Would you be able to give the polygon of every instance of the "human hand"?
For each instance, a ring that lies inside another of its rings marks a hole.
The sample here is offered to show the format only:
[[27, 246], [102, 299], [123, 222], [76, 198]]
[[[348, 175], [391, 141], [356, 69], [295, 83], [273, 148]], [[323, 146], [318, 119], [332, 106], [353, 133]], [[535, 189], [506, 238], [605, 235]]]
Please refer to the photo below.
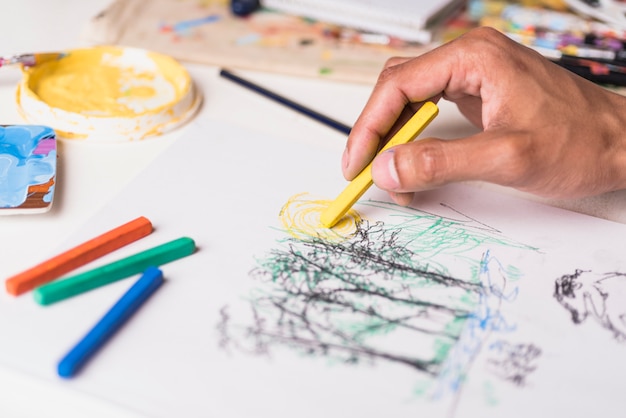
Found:
[[442, 98], [456, 103], [461, 113], [483, 131], [471, 136], [450, 140], [427, 138], [393, 148], [377, 156], [373, 161], [372, 174], [375, 184], [388, 192], [398, 204], [408, 205], [413, 197], [413, 193], [460, 181], [484, 181], [511, 187], [545, 197], [562, 198], [583, 197], [626, 188], [626, 98], [594, 84], [560, 67], [491, 28], [478, 28], [455, 40], [416, 58], [394, 58], [387, 63], [366, 105], [351, 131], [342, 160], [342, 169], [346, 179], [351, 180], [369, 163], [391, 133], [400, 125], [426, 100], [438, 101]]

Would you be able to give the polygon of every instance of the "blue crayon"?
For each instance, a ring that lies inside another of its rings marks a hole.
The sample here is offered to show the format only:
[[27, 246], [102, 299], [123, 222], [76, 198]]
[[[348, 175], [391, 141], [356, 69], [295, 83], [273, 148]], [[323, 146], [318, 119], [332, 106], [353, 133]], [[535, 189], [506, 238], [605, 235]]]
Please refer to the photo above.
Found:
[[163, 282], [162, 271], [155, 267], [149, 267], [135, 283], [65, 357], [59, 362], [57, 371], [60, 376], [66, 378], [73, 377], [99, 348], [121, 327], [154, 292]]

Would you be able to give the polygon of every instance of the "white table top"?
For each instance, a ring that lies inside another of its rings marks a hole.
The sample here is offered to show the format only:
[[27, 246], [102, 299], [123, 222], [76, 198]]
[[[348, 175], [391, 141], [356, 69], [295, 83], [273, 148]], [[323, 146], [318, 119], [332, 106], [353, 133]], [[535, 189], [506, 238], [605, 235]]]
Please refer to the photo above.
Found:
[[[52, 211], [45, 214], [0, 217], [1, 276], [8, 277], [54, 254], [61, 244], [162, 151], [184, 132], [183, 128], [164, 136], [133, 143], [111, 144], [95, 144], [86, 142], [64, 141], [59, 144], [59, 167], [55, 200]], [[0, 10], [3, 20], [0, 30], [1, 54], [62, 50], [82, 46], [80, 35], [84, 22], [107, 6], [109, 0], [49, 0], [45, 1], [21, 0], [1, 3]], [[217, 118], [276, 136], [302, 136], [313, 141], [322, 136], [334, 136], [339, 141], [345, 141], [345, 136], [219, 77], [217, 68], [188, 65], [189, 70], [204, 96], [204, 105], [198, 117]], [[89, 396], [68, 389], [61, 383], [43, 382], [12, 369], [10, 364], [0, 364], [0, 416], [48, 416], [133, 416], [131, 412], [121, 410]], [[372, 86], [331, 83], [325, 81], [246, 72], [242, 74], [272, 90], [304, 103], [347, 124], [353, 123], [368, 96]], [[626, 223], [626, 190], [583, 200], [547, 203], [620, 222]], [[24, 123], [17, 113], [14, 97], [16, 86], [21, 76], [18, 68], [1, 68], [0, 73], [0, 104], [2, 125]], [[437, 121], [449, 137], [460, 136], [470, 128], [453, 106], [442, 102], [440, 115]], [[0, 291], [0, 303], [8, 302], [12, 296]], [[506, 189], [498, 188], [501, 192], [520, 194]], [[245, 102], [246, 114], [240, 111]], [[336, 170], [340, 169], [338, 156]]]

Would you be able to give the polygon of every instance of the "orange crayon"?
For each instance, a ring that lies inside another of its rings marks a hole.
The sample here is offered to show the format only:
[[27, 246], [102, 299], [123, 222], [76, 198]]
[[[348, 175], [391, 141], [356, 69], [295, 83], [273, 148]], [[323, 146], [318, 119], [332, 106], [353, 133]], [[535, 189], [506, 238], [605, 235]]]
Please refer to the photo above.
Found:
[[141, 217], [120, 226], [58, 255], [33, 267], [6, 280], [5, 284], [7, 292], [16, 296], [55, 279], [98, 258], [150, 234], [153, 229], [151, 222], [146, 217]]

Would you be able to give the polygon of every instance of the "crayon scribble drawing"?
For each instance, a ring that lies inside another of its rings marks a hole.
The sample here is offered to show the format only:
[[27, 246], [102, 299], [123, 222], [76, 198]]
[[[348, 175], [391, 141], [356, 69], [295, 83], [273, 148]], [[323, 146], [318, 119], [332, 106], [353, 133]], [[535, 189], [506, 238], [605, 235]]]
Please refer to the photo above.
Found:
[[618, 342], [626, 342], [626, 306], [622, 303], [626, 295], [626, 273], [612, 272], [601, 274], [577, 269], [573, 274], [563, 275], [555, 281], [555, 290], [554, 297], [562, 306], [570, 312], [572, 321], [576, 324], [580, 324], [588, 318], [593, 319], [613, 335]]
[[49, 210], [53, 199], [56, 173], [56, 139], [55, 132], [49, 127], [33, 125], [15, 125], [4, 127], [0, 126], [0, 211], [7, 213], [14, 213], [43, 212]]
[[[219, 327], [222, 348], [237, 348], [260, 354], [269, 354], [274, 346], [286, 345], [308, 356], [322, 356], [352, 365], [392, 362], [414, 369], [420, 389], [418, 395], [450, 400], [453, 406], [473, 361], [481, 350], [493, 352], [490, 365], [494, 375], [522, 386], [533, 370], [541, 349], [532, 344], [506, 341], [516, 327], [502, 313], [502, 306], [515, 300], [517, 293], [516, 283], [523, 274], [515, 265], [505, 264], [498, 259], [498, 251], [513, 248], [517, 251], [539, 252], [536, 248], [505, 237], [497, 230], [446, 207], [453, 217], [444, 217], [418, 210], [376, 201], [360, 201], [357, 206], [375, 206], [389, 213], [389, 222], [370, 222], [352, 211], [332, 231], [319, 227], [319, 214], [326, 206], [326, 202], [307, 199], [307, 195], [297, 195], [286, 204], [280, 214], [285, 234], [278, 247], [269, 252], [250, 273], [259, 284], [250, 300], [253, 320], [246, 324], [238, 323], [226, 306], [221, 310], [222, 320]], [[496, 345], [484, 346], [487, 337], [502, 334]]]

